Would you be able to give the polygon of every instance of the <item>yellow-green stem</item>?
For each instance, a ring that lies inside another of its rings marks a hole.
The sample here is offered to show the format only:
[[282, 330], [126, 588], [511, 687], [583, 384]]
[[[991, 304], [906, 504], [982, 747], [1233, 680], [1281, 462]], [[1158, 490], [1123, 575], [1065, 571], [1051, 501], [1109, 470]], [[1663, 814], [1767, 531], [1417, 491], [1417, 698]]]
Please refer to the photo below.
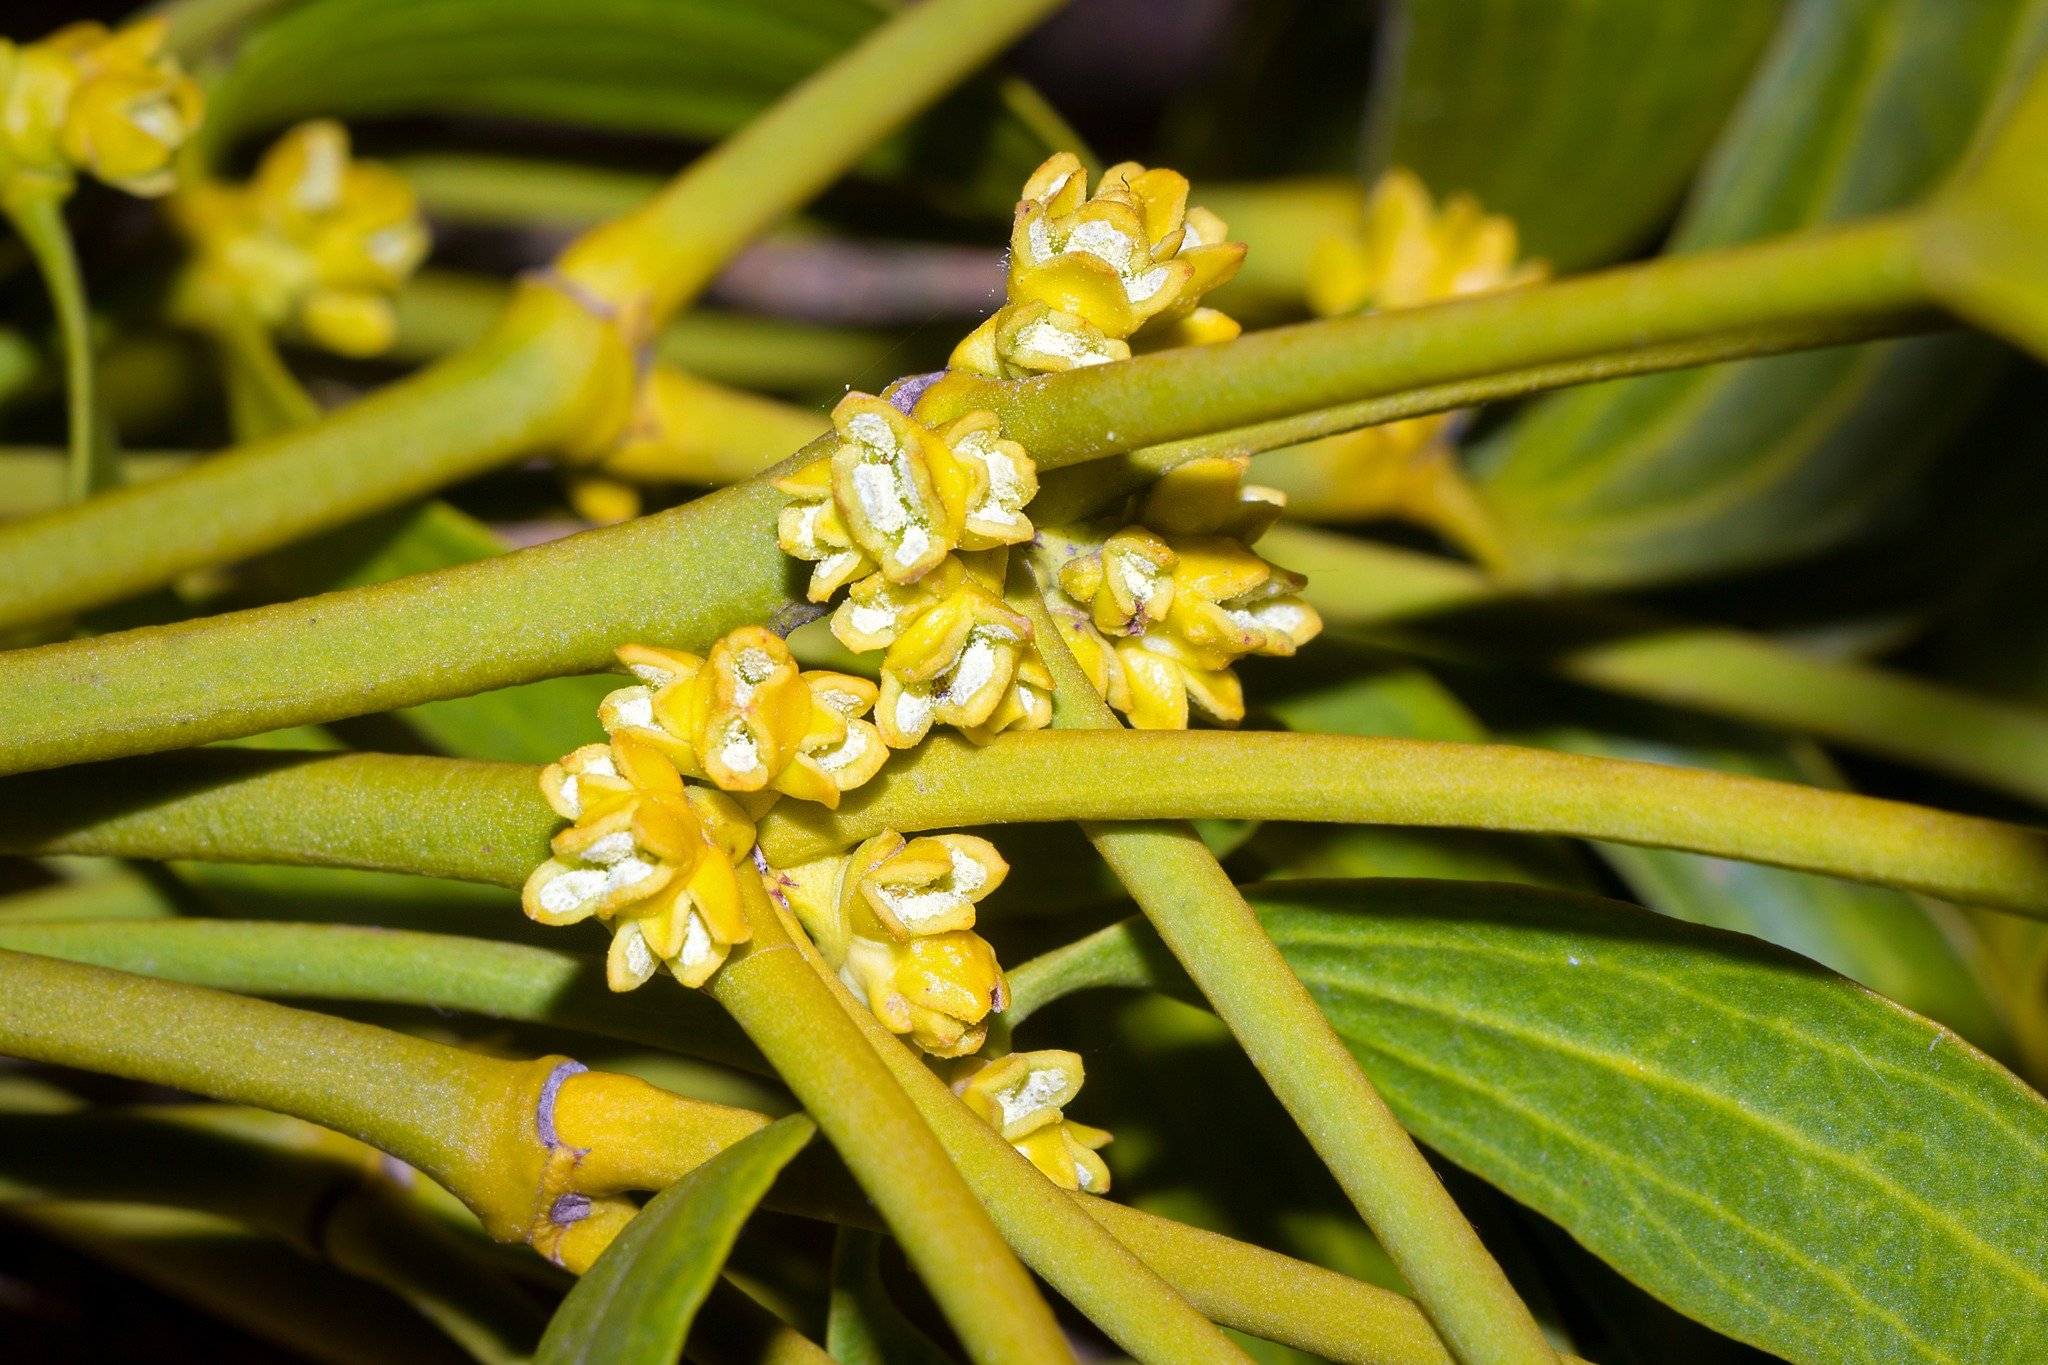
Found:
[[110, 443], [99, 429], [91, 321], [82, 276], [63, 213], [70, 185], [34, 174], [17, 172], [0, 192], [0, 204], [30, 249], [45, 283], [59, 327], [65, 370], [69, 463], [66, 484], [67, 501], [81, 502], [119, 480]]
[[930, 1131], [792, 943], [757, 876], [742, 871], [742, 899], [754, 937], [713, 976], [708, 988], [757, 1045], [817, 1122], [877, 1206], [974, 1361], [1042, 1365], [1072, 1358], [1048, 1307]]
[[[1194, 829], [1182, 822], [1083, 822], [1082, 829], [1237, 1040], [1399, 1268], [1437, 1332], [1460, 1365], [1543, 1365], [1555, 1358], [1540, 1328], [1436, 1175]], [[1054, 682], [1055, 728], [1114, 731], [1121, 723], [1083, 675], [1039, 597], [1042, 585], [1021, 592]]]
[[790, 926], [788, 940], [801, 952], [806, 972], [820, 983], [902, 1088], [1010, 1242], [1032, 1267], [1136, 1359], [1147, 1362], [1242, 1361], [1242, 1354], [1126, 1248], [1081, 1219], [1065, 1197], [956, 1097], [934, 1073], [849, 993], [827, 962], [796, 926]]

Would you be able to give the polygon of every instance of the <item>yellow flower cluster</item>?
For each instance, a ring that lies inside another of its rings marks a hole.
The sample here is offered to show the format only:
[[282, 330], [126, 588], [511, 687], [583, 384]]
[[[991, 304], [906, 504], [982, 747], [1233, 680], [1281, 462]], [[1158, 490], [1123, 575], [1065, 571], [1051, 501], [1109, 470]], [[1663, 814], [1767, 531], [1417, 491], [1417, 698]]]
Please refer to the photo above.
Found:
[[1231, 724], [1245, 715], [1241, 687], [1231, 665], [1246, 654], [1288, 656], [1321, 631], [1321, 617], [1298, 595], [1305, 580], [1263, 559], [1247, 547], [1278, 517], [1282, 501], [1271, 490], [1242, 485], [1243, 459], [1210, 458], [1184, 464], [1159, 480], [1137, 506], [1136, 521], [1060, 565], [1057, 578], [1066, 602], [1049, 604], [1064, 639], [1096, 690], [1138, 728], [1186, 728], [1191, 708], [1214, 721]]
[[67, 190], [79, 169], [133, 195], [154, 196], [168, 192], [175, 183], [173, 159], [204, 117], [201, 91], [164, 49], [169, 21], [157, 16], [110, 31], [98, 22], [75, 23], [37, 42], [19, 45], [0, 39], [0, 180], [24, 174], [42, 177]]
[[1123, 162], [1105, 171], [1093, 196], [1088, 195], [1086, 173], [1073, 153], [1060, 153], [1044, 162], [1027, 182], [1016, 211], [1009, 262], [1008, 303], [958, 344], [948, 366], [1007, 379], [1129, 358], [1135, 341], [1140, 347], [1212, 343], [1237, 336], [1239, 325], [1217, 310], [1199, 306], [1199, 299], [1237, 273], [1245, 245], [1227, 241], [1227, 227], [1215, 214], [1187, 204], [1189, 182], [1175, 171]]
[[540, 923], [565, 926], [596, 916], [614, 929], [606, 974], [612, 990], [632, 990], [664, 967], [685, 985], [700, 986], [750, 933], [740, 906], [736, 864], [754, 845], [754, 829], [745, 812], [729, 796], [686, 783], [662, 750], [633, 734], [619, 734], [608, 744], [585, 745], [543, 771], [540, 788], [553, 809], [572, 824], [552, 839], [552, 856], [531, 874], [521, 896], [526, 914]]
[[[1355, 233], [1325, 238], [1312, 253], [1308, 287], [1308, 304], [1321, 316], [1402, 309], [1515, 287], [1541, 279], [1548, 272], [1540, 262], [1517, 262], [1518, 235], [1512, 219], [1487, 213], [1469, 193], [1453, 196], [1439, 208], [1414, 174], [1398, 168], [1385, 174], [1370, 193], [1362, 225]], [[1458, 498], [1449, 450], [1458, 415], [1445, 413], [1380, 425], [1311, 442], [1288, 453], [1286, 482], [1298, 488], [1297, 512], [1326, 518], [1411, 515], [1464, 541], [1465, 508], [1444, 503]]]
[[206, 289], [221, 291], [269, 327], [293, 326], [322, 347], [349, 356], [370, 356], [388, 348], [397, 334], [392, 298], [425, 257], [430, 240], [411, 186], [395, 172], [377, 163], [352, 160], [347, 130], [329, 119], [300, 124], [272, 145], [246, 186], [198, 185], [179, 195], [175, 207], [179, 221], [198, 251], [197, 274]]
[[884, 1026], [936, 1057], [960, 1057], [977, 1051], [985, 1040], [988, 1014], [1007, 1007], [1007, 984], [990, 945], [973, 931], [976, 904], [999, 886], [1009, 867], [991, 843], [975, 836], [952, 834], [907, 839], [884, 831], [847, 854], [820, 859], [780, 872], [786, 901], [851, 990], [867, 1003]]
[[708, 780], [726, 792], [786, 795], [836, 808], [841, 794], [873, 778], [888, 754], [876, 726], [862, 718], [876, 702], [877, 686], [863, 678], [823, 670], [801, 671], [782, 639], [763, 627], [746, 625], [721, 638], [705, 657], [642, 645], [626, 645], [616, 654], [639, 683], [610, 693], [600, 705], [599, 719], [614, 740], [629, 736], [662, 752], [683, 774]]
[[1012, 1053], [997, 1060], [975, 1059], [962, 1063], [951, 1086], [972, 1111], [993, 1127], [1051, 1181], [1066, 1189], [1101, 1195], [1110, 1189], [1110, 1172], [1096, 1152], [1111, 1140], [1110, 1133], [1065, 1119], [1063, 1110], [1077, 1095], [1085, 1079], [1081, 1057], [1064, 1049]]
[[1035, 531], [1024, 509], [1037, 490], [1035, 466], [1019, 444], [1002, 438], [994, 414], [976, 410], [938, 429], [925, 426], [883, 399], [855, 392], [842, 400], [832, 412], [837, 439], [833, 452], [776, 482], [793, 500], [780, 514], [777, 539], [787, 554], [814, 564], [807, 595], [818, 603], [851, 585], [831, 624], [837, 639], [857, 653], [884, 649], [874, 721], [888, 747], [905, 748], [920, 742], [934, 724], [950, 724], [981, 740], [1008, 728], [1029, 729], [1049, 724], [1051, 680], [1035, 650], [1030, 621], [1002, 601], [1006, 547], [1031, 540]]

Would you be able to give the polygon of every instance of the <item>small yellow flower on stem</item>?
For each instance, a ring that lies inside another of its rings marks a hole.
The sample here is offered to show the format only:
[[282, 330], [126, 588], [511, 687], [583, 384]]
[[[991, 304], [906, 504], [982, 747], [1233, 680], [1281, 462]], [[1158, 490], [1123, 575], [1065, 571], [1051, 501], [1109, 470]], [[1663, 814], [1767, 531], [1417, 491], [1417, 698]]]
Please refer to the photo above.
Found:
[[783, 794], [836, 807], [841, 794], [872, 779], [888, 756], [882, 735], [864, 716], [876, 702], [877, 686], [863, 678], [827, 671], [800, 671], [783, 640], [762, 626], [744, 626], [714, 644], [708, 657], [638, 645], [622, 646], [617, 656], [641, 682], [609, 694], [600, 705], [600, 720], [613, 736], [630, 735], [661, 750], [682, 773], [707, 779], [727, 792]]
[[1162, 476], [1137, 504], [1141, 525], [1127, 526], [1058, 566], [1060, 598], [1047, 606], [1084, 673], [1106, 700], [1140, 728], [1185, 728], [1192, 710], [1220, 723], [1233, 723], [1244, 716], [1241, 687], [1230, 667], [1245, 654], [1289, 656], [1321, 630], [1320, 616], [1298, 595], [1306, 580], [1265, 560], [1246, 546], [1276, 519], [1285, 499], [1271, 490], [1241, 484], [1245, 461], [1219, 458], [1193, 461]]
[[1002, 438], [995, 414], [976, 410], [936, 430], [917, 421], [883, 398], [852, 392], [835, 407], [832, 417], [839, 439], [833, 453], [780, 480], [776, 486], [794, 499], [778, 519], [778, 540], [787, 554], [816, 564], [808, 592], [812, 601], [824, 601], [848, 582], [878, 572], [891, 583], [914, 584], [956, 549], [979, 551], [1030, 540], [1034, 530], [1023, 509], [1037, 491], [1036, 468], [1019, 444]]
[[1110, 1189], [1110, 1172], [1096, 1152], [1111, 1140], [1110, 1133], [1066, 1120], [1063, 1110], [1077, 1096], [1085, 1078], [1081, 1057], [1064, 1049], [1013, 1053], [996, 1060], [974, 1059], [960, 1064], [951, 1086], [971, 1110], [997, 1130], [1044, 1175], [1063, 1188], [1099, 1195]]
[[[1543, 279], [1549, 271], [1542, 262], [1517, 261], [1518, 235], [1512, 219], [1487, 213], [1469, 193], [1452, 196], [1440, 208], [1413, 173], [1398, 168], [1384, 174], [1369, 196], [1362, 226], [1355, 232], [1326, 238], [1315, 247], [1310, 264], [1308, 303], [1321, 316], [1403, 309], [1517, 287]], [[1261, 459], [1262, 476], [1283, 484], [1293, 496], [1297, 515], [1337, 521], [1399, 515], [1433, 528], [1485, 561], [1498, 560], [1497, 538], [1456, 461], [1455, 444], [1461, 414], [1444, 412], [1326, 437]]]
[[892, 748], [908, 748], [921, 741], [935, 723], [955, 726], [980, 743], [1006, 729], [1037, 729], [1051, 722], [1051, 678], [1037, 652], [1030, 620], [1001, 598], [1003, 555], [952, 555], [916, 584], [899, 587], [877, 573], [857, 583], [831, 619], [834, 636], [855, 653], [884, 649], [875, 718], [883, 739]]
[[1025, 185], [1012, 231], [1007, 305], [963, 340], [950, 361], [951, 367], [1011, 378], [1127, 358], [1133, 346], [1203, 344], [1235, 337], [1238, 325], [1220, 313], [1198, 306], [1200, 298], [1235, 275], [1246, 248], [1227, 240], [1227, 228], [1213, 213], [1187, 204], [1189, 182], [1175, 171], [1123, 162], [1106, 170], [1091, 197], [1079, 159], [1061, 152], [1041, 165]]
[[622, 734], [607, 745], [584, 746], [542, 772], [541, 791], [554, 810], [573, 823], [552, 839], [552, 856], [530, 875], [521, 898], [527, 916], [547, 925], [567, 925], [595, 917], [613, 926], [614, 936], [607, 963], [608, 982], [614, 990], [631, 990], [664, 966], [685, 985], [701, 985], [750, 933], [740, 908], [735, 862], [753, 846], [753, 826], [741, 809], [722, 793], [687, 784], [660, 749], [633, 734]]
[[271, 328], [291, 326], [321, 346], [347, 356], [368, 356], [386, 350], [397, 335], [393, 297], [425, 257], [429, 239], [413, 190], [399, 175], [378, 163], [352, 160], [346, 128], [329, 119], [294, 127], [271, 147], [246, 186], [198, 185], [180, 195], [175, 205], [178, 218], [199, 251], [198, 287], [227, 295]]
[[0, 39], [0, 171], [41, 176], [67, 186], [80, 169], [117, 188], [145, 197], [166, 194], [176, 183], [172, 159], [200, 124], [205, 104], [199, 88], [164, 49], [169, 21], [157, 16], [110, 31], [97, 21], [71, 25], [37, 42], [18, 46]]
[[988, 841], [969, 835], [938, 835], [910, 839], [884, 831], [846, 855], [822, 859], [779, 873], [788, 903], [845, 982], [886, 1027], [934, 1056], [957, 1057], [977, 1051], [986, 1037], [988, 1015], [1007, 1006], [1007, 984], [990, 945], [973, 931], [976, 903], [997, 889], [1009, 866]]

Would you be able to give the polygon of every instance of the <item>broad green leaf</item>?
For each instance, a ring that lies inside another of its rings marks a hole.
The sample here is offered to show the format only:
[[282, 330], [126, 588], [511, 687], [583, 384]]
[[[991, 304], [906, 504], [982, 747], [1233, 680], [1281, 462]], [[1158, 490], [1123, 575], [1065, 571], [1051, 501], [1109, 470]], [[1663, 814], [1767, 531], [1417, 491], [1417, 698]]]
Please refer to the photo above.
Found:
[[[2048, 1357], [2048, 1240], [2039, 1233], [2039, 1193], [2048, 1174], [2048, 1102], [1951, 1032], [1819, 966], [1769, 945], [1589, 897], [1503, 886], [1370, 881], [1277, 884], [1247, 889], [1270, 932], [1405, 1124], [1430, 1145], [1544, 1214], [1636, 1283], [1707, 1326], [1798, 1362], [2035, 1362]], [[1147, 930], [1128, 922], [1068, 951], [1090, 956], [1097, 982], [1171, 985], [1171, 962]], [[1031, 1008], [1032, 976], [1020, 971], [1012, 985]]]
[[[1599, 385], [1542, 401], [1473, 456], [1480, 492], [1519, 576], [1535, 583], [1634, 584], [1724, 572], [1814, 551], [1850, 539], [1914, 493], [1919, 478], [1997, 376], [2001, 349], [1980, 337], [1949, 336], [1840, 348]], [[1997, 92], [2048, 27], [2048, 12], [2027, 0], [1816, 0], [1796, 7], [1713, 156], [1673, 241], [1674, 251], [1696, 251], [1895, 208], [1925, 197], [1959, 160]]]
[[[1596, 847], [1646, 905], [1669, 916], [1761, 938], [1810, 958], [1922, 1014], [1944, 1022], [1981, 1047], [2003, 1055], [2011, 1044], [1998, 1013], [1955, 944], [1972, 933], [1959, 911], [1898, 891], [1731, 860], [1600, 843]], [[1783, 781], [1813, 781], [1816, 774], [1787, 755], [1700, 747], [1575, 731], [1550, 739], [1557, 747], [1603, 756], [1699, 767]]]
[[1489, 209], [1515, 218], [1526, 251], [1568, 272], [1611, 261], [1644, 242], [1672, 213], [1703, 154], [1732, 107], [1784, 9], [1783, 0], [1725, 0], [1710, 4], [1645, 4], [1640, 0], [1582, 0], [1562, 7], [1553, 0], [1406, 0], [1383, 11], [1381, 73], [1367, 130], [1372, 167], [1408, 166], [1439, 194], [1472, 191]]
[[711, 1288], [743, 1224], [783, 1168], [811, 1138], [816, 1126], [804, 1115], [790, 1115], [753, 1134], [702, 1165], [650, 1201], [591, 1267], [559, 1307], [535, 1356], [535, 1365], [670, 1365], [677, 1360], [696, 1312]]
[[[204, 138], [216, 149], [314, 115], [350, 119], [446, 114], [493, 115], [702, 142], [724, 137], [865, 34], [896, 7], [877, 0], [595, 0], [565, 6], [558, 0], [306, 0], [253, 31], [213, 94]], [[1067, 136], [1034, 95], [1013, 84], [982, 80], [962, 90], [906, 133], [877, 149], [862, 166], [868, 174], [913, 181], [950, 202], [983, 214], [1006, 211], [1024, 178]]]

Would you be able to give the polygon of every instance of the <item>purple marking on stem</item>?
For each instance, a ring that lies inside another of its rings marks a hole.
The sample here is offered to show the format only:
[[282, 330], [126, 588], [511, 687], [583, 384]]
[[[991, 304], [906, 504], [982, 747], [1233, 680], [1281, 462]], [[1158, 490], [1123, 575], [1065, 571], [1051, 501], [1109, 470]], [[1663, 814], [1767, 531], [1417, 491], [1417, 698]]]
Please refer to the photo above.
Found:
[[536, 1108], [536, 1124], [543, 1145], [551, 1150], [562, 1145], [554, 1123], [554, 1110], [560, 1087], [570, 1076], [588, 1071], [589, 1067], [573, 1060], [564, 1060], [553, 1069], [544, 1083]]
[[910, 415], [917, 403], [931, 386], [947, 374], [945, 369], [903, 377], [887, 388], [883, 396], [893, 405], [906, 415]]
[[555, 1200], [549, 1211], [549, 1221], [555, 1226], [565, 1226], [581, 1221], [589, 1216], [593, 1203], [588, 1195], [568, 1193], [560, 1196]]

